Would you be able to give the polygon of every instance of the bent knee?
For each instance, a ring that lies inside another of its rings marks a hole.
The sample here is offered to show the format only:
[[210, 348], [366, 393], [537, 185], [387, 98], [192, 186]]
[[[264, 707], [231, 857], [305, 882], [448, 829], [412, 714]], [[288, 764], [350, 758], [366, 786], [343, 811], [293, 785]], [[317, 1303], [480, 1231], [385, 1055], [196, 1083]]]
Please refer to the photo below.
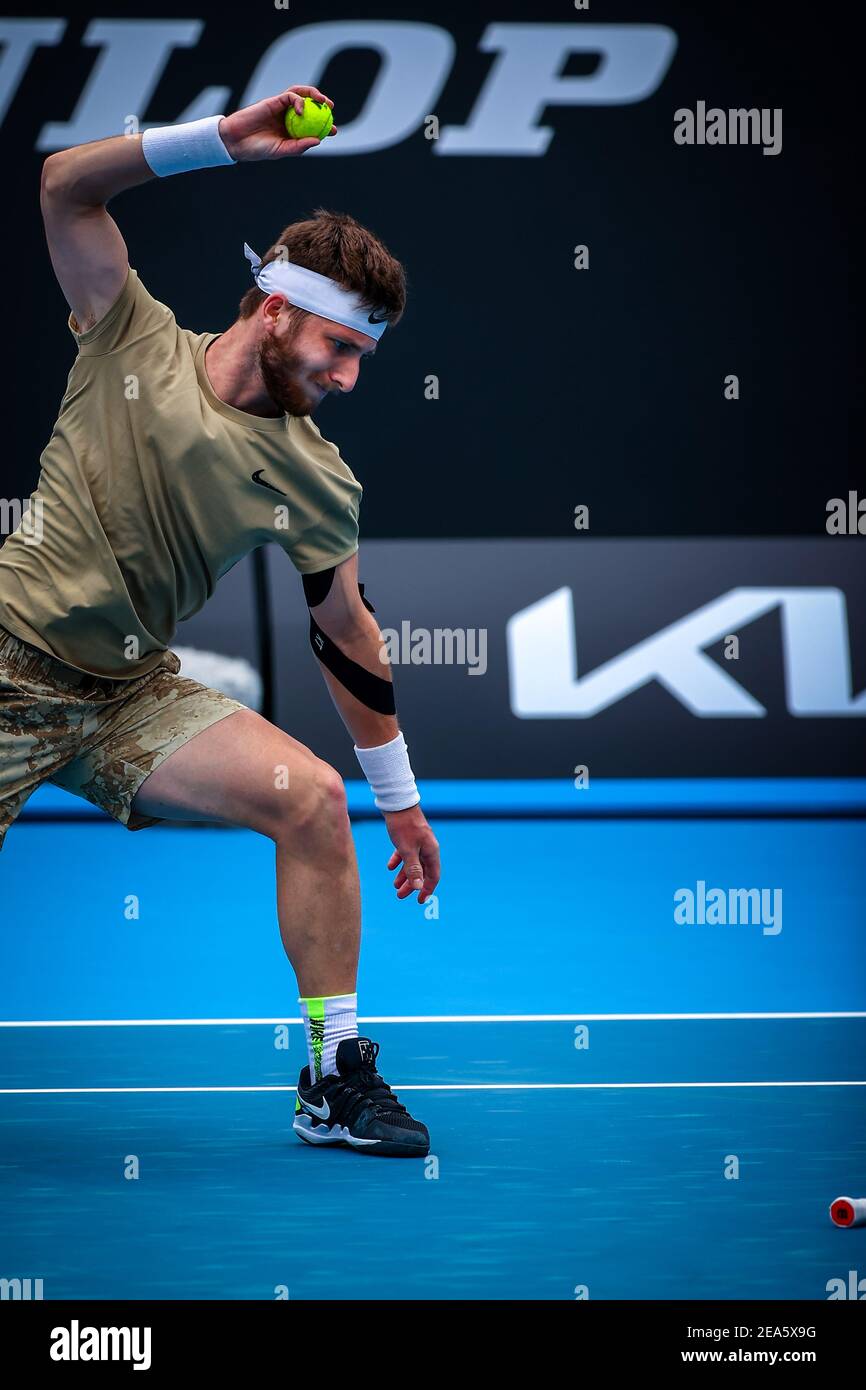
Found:
[[276, 808], [277, 818], [272, 838], [301, 837], [306, 840], [325, 839], [334, 842], [349, 833], [348, 811], [345, 787], [341, 775], [323, 760], [316, 759], [312, 766], [304, 771], [303, 777], [295, 777]]

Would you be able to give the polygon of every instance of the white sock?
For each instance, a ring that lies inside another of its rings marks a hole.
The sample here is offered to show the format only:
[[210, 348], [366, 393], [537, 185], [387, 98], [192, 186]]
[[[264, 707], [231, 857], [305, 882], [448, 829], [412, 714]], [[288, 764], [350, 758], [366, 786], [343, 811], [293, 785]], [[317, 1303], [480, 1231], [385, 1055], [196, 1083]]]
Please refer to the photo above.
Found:
[[325, 1075], [336, 1072], [336, 1050], [341, 1040], [358, 1036], [357, 1019], [357, 993], [343, 995], [298, 999], [301, 1005], [307, 1044], [311, 1084], [315, 1083]]

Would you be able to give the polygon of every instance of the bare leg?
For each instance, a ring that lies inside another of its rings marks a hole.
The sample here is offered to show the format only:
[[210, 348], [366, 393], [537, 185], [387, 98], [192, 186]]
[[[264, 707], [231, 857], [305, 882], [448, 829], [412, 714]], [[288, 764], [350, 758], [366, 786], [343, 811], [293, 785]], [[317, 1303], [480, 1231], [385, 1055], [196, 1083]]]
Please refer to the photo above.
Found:
[[327, 763], [253, 711], [238, 711], [202, 732], [167, 758], [143, 783], [133, 803], [138, 813], [174, 820], [208, 819], [250, 828], [270, 837], [276, 845], [277, 906], [282, 941], [304, 998], [355, 992], [360, 939], [360, 894], [357, 864], [342, 779]]

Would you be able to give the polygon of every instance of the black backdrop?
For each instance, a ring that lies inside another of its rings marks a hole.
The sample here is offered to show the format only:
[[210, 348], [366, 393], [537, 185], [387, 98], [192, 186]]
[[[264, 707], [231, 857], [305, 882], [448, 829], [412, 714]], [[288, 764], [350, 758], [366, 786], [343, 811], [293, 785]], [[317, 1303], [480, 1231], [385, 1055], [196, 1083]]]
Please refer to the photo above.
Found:
[[[853, 450], [862, 438], [858, 383], [861, 317], [859, 120], [854, 111], [860, 53], [846, 29], [845, 11], [798, 3], [596, 3], [584, 15], [562, 0], [527, 7], [505, 0], [421, 7], [409, 0], [319, 8], [293, 1], [287, 11], [257, 0], [238, 9], [136, 0], [90, 9], [76, 2], [36, 12], [67, 21], [61, 43], [35, 49], [10, 97], [0, 128], [4, 173], [5, 429], [0, 494], [29, 494], [73, 357], [65, 306], [52, 276], [38, 216], [39, 135], [45, 123], [68, 121], [100, 53], [80, 40], [93, 17], [199, 19], [204, 26], [197, 45], [175, 49], [141, 119], [158, 124], [176, 120], [205, 86], [225, 84], [234, 110], [268, 46], [292, 28], [350, 19], [418, 21], [451, 32], [456, 60], [432, 109], [444, 125], [465, 125], [496, 59], [478, 45], [489, 23], [662, 24], [676, 32], [678, 48], [660, 88], [646, 100], [624, 105], [547, 106], [538, 121], [555, 132], [542, 156], [435, 155], [422, 129], [375, 153], [294, 160], [193, 174], [129, 192], [111, 206], [146, 285], [196, 330], [226, 327], [249, 280], [241, 243], [263, 249], [286, 223], [320, 204], [350, 211], [377, 231], [408, 267], [411, 308], [349, 398], [329, 401], [316, 418], [365, 486], [361, 533], [367, 537], [568, 536], [575, 504], [589, 505], [591, 535], [823, 534], [826, 500], [865, 483]], [[681, 147], [673, 140], [673, 112], [702, 100], [710, 105], [782, 108], [784, 148], [775, 158], [754, 147]], [[286, 71], [285, 82], [315, 82], [335, 100], [339, 124], [347, 127], [362, 110], [380, 62], [372, 52], [353, 49], [337, 56], [321, 71]], [[574, 54], [562, 76], [586, 75], [597, 60]], [[723, 400], [723, 376], [740, 375], [741, 401]], [[573, 246], [590, 246], [590, 271], [573, 270]], [[439, 376], [441, 398], [426, 401], [423, 386], [430, 373]]]

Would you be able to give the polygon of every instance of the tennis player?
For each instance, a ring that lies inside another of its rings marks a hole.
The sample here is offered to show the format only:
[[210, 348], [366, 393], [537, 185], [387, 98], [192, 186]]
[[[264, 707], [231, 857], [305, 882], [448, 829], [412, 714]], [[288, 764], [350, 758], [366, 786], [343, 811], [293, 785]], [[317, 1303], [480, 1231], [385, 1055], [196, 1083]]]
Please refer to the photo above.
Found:
[[[440, 879], [438, 844], [424, 816], [396, 713], [391, 675], [372, 608], [358, 582], [358, 519], [361, 485], [310, 416], [326, 395], [352, 391], [362, 363], [405, 311], [406, 273], [381, 242], [349, 215], [317, 209], [312, 219], [291, 223], [263, 257], [244, 247], [254, 277], [234, 321], [223, 333], [189, 331], [143, 286], [106, 204], [126, 189], [187, 171], [302, 155], [321, 141], [289, 138], [283, 118], [291, 102], [300, 114], [305, 97], [334, 104], [313, 86], [295, 86], [233, 114], [97, 141], [50, 155], [43, 167], [41, 202], [51, 262], [68, 304], [77, 353], [28, 512], [0, 551], [0, 840], [32, 791], [46, 780], [88, 799], [133, 831], [166, 820], [213, 820], [254, 829], [275, 843], [277, 905], [282, 941], [297, 978], [309, 1060], [299, 1079], [293, 1128], [309, 1144], [341, 1144], [375, 1156], [425, 1156], [429, 1131], [409, 1114], [377, 1070], [378, 1043], [358, 1035], [356, 982], [360, 935], [359, 879], [342, 778], [310, 749], [235, 700], [180, 675], [180, 660], [169, 648], [177, 623], [202, 608], [221, 576], [256, 546], [280, 543], [301, 575], [311, 619], [311, 645], [388, 829], [397, 898], [427, 901]], [[208, 236], [183, 273], [199, 280], [219, 274]]]

